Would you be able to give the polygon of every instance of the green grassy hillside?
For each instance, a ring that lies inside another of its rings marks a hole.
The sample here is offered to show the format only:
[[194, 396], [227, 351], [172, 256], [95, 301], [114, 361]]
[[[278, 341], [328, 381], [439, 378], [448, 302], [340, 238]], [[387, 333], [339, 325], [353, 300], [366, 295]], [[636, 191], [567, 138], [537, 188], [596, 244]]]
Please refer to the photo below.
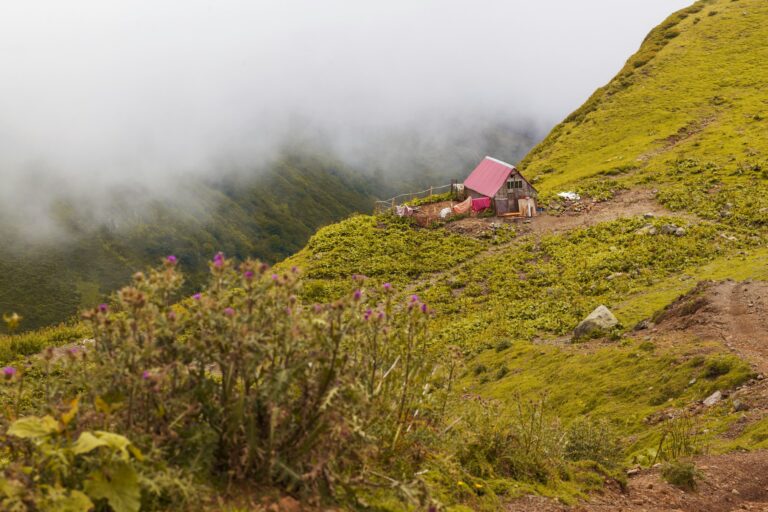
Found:
[[[500, 510], [508, 500], [532, 491], [572, 503], [612, 478], [623, 482], [623, 468], [701, 452], [765, 447], [765, 416], [757, 406], [743, 416], [728, 398], [709, 408], [696, 405], [714, 391], [756, 386], [755, 368], [733, 351], [723, 337], [673, 329], [662, 335], [651, 329], [634, 328], [706, 279], [768, 280], [768, 140], [764, 135], [768, 112], [768, 5], [762, 0], [704, 0], [670, 17], [650, 35], [616, 78], [564, 121], [521, 163], [522, 172], [534, 179], [546, 205], [556, 201], [556, 192], [574, 189], [614, 207], [615, 215], [601, 222], [582, 211], [583, 224], [571, 229], [537, 229], [539, 218], [525, 224], [486, 227], [483, 235], [445, 223], [426, 228], [389, 216], [356, 215], [319, 230], [300, 251], [277, 264], [263, 279], [277, 285], [300, 271], [298, 294], [305, 303], [333, 303], [332, 307], [305, 308], [315, 312], [342, 310], [346, 304], [359, 304], [360, 325], [372, 325], [370, 341], [390, 331], [370, 323], [388, 318], [390, 311], [365, 310], [367, 297], [380, 293], [421, 316], [431, 335], [420, 349], [441, 361], [449, 385], [434, 373], [419, 396], [441, 396], [438, 421], [424, 428], [415, 414], [403, 434], [415, 436], [409, 457], [392, 456], [389, 468], [395, 476], [364, 500], [375, 510], [408, 510], [404, 496], [414, 490], [398, 482], [411, 479], [453, 510]], [[60, 344], [82, 334], [80, 327], [65, 327], [31, 335], [0, 338], [1, 356], [10, 361], [48, 344]], [[613, 310], [621, 324], [601, 337], [574, 343], [570, 335], [579, 321], [601, 303]], [[221, 222], [233, 222], [235, 237], [211, 236], [201, 243], [222, 243], [228, 253], [239, 256], [252, 250], [265, 231], [249, 231], [239, 215], [226, 213]], [[633, 188], [648, 192], [666, 214], [647, 217], [622, 210], [624, 203], [612, 202], [616, 193], [631, 193]], [[220, 186], [215, 191], [239, 203], [252, 204], [248, 190]], [[134, 263], [127, 248], [117, 247], [126, 267]], [[182, 265], [195, 271], [197, 262], [180, 252]], [[163, 330], [173, 323], [175, 314], [158, 321]], [[279, 311], [293, 315], [294, 294], [286, 306]], [[312, 329], [333, 324], [316, 317]], [[357, 360], [359, 345], [351, 344], [351, 360]], [[269, 248], [280, 255], [279, 236]], [[248, 274], [243, 273], [241, 286], [250, 289]], [[232, 319], [215, 324], [230, 327]]]
[[[467, 358], [461, 389], [466, 395], [498, 400], [514, 410], [516, 396], [546, 396], [559, 419], [567, 425], [584, 416], [607, 420], [625, 438], [627, 461], [649, 462], [665, 426], [648, 420], [664, 411], [681, 410], [717, 389], [732, 389], [751, 378], [749, 364], [730, 353], [722, 340], [687, 337], [674, 346], [658, 347], [632, 328], [705, 279], [768, 279], [768, 136], [768, 67], [768, 4], [761, 0], [705, 0], [673, 15], [652, 32], [618, 75], [555, 129], [519, 165], [534, 180], [546, 205], [555, 203], [558, 191], [575, 190], [599, 202], [636, 188], [651, 190], [655, 200], [670, 211], [668, 216], [649, 219], [630, 215], [565, 232], [500, 233], [477, 239], [440, 226], [428, 229], [408, 227], [392, 219], [360, 216], [322, 230], [312, 238], [306, 248], [280, 265], [301, 267], [306, 280], [305, 298], [312, 301], [333, 299], [355, 288], [349, 276], [362, 273], [375, 283], [394, 282], [403, 294], [417, 294], [437, 311], [432, 323], [438, 348], [457, 347]], [[621, 323], [611, 342], [587, 348], [568, 343], [575, 324], [601, 303], [613, 309]], [[699, 417], [714, 450], [759, 447], [760, 436], [744, 434], [735, 441], [717, 438], [737, 417], [725, 407]], [[660, 233], [665, 223], [685, 227], [682, 237]], [[746, 433], [761, 429], [761, 422], [746, 429]], [[648, 224], [656, 228], [657, 234], [648, 234]]]
[[555, 128], [523, 161], [521, 166], [543, 192], [550, 193], [571, 189], [587, 190], [595, 182], [608, 180], [616, 187], [646, 183], [660, 189], [659, 200], [674, 209], [692, 211], [707, 219], [723, 219], [731, 224], [764, 226], [768, 223], [768, 119], [768, 68], [764, 65], [768, 58], [768, 25], [768, 4], [759, 0], [703, 0], [673, 15], [650, 33], [640, 49], [609, 84], [595, 92], [586, 103]]

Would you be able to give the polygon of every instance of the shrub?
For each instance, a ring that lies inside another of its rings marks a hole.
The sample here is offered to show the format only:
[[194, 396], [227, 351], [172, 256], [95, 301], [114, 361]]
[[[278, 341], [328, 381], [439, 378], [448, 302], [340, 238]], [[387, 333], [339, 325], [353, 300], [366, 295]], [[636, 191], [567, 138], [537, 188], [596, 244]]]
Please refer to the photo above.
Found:
[[708, 362], [705, 367], [704, 372], [704, 376], [709, 379], [713, 379], [718, 377], [724, 375], [728, 374], [731, 370], [731, 363], [724, 359], [716, 359]]
[[464, 404], [467, 411], [464, 420], [464, 427], [455, 437], [457, 459], [465, 470], [475, 477], [485, 478], [506, 477], [524, 481], [545, 483], [558, 479], [564, 469], [564, 435], [557, 420], [549, 416], [544, 399], [525, 401], [518, 396], [516, 406], [511, 410], [506, 410], [497, 402], [481, 402], [474, 404]]
[[609, 468], [617, 467], [621, 459], [623, 451], [617, 435], [606, 420], [595, 421], [589, 418], [577, 419], [569, 428], [566, 437], [565, 453], [567, 458], [574, 461], [593, 461]]
[[296, 491], [331, 491], [329, 483], [350, 474], [358, 477], [364, 462], [397, 451], [403, 460], [419, 456], [417, 451], [406, 455], [410, 441], [423, 425], [436, 421], [432, 406], [435, 398], [435, 365], [427, 346], [425, 325], [430, 310], [414, 296], [404, 305], [395, 304], [389, 285], [380, 293], [358, 291], [330, 305], [304, 306], [298, 302], [299, 285], [296, 272], [270, 274], [265, 265], [249, 260], [238, 267], [220, 254], [212, 261], [210, 282], [206, 290], [179, 306], [174, 305], [183, 278], [171, 257], [161, 269], [135, 275], [133, 285], [118, 292], [114, 306], [103, 305], [87, 314], [95, 332], [94, 366], [85, 385], [89, 398], [103, 404], [105, 417], [120, 430], [162, 448], [170, 461], [206, 471], [227, 474], [230, 479], [254, 481]]
[[665, 464], [662, 468], [661, 473], [665, 481], [679, 488], [691, 491], [696, 489], [696, 481], [700, 474], [693, 463], [687, 462], [673, 462]]

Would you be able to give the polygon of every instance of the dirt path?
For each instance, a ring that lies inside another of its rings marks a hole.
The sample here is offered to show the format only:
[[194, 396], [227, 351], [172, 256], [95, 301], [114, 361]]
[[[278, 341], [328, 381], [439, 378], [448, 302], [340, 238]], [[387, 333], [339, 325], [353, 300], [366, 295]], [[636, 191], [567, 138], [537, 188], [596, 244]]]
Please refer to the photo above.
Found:
[[[729, 397], [732, 401], [740, 400], [747, 408], [723, 435], [726, 439], [738, 437], [747, 426], [768, 417], [768, 378], [763, 378], [763, 374], [768, 374], [768, 282], [756, 281], [737, 282], [729, 280], [718, 282], [702, 282], [693, 290], [670, 305], [657, 319], [657, 324], [648, 329], [656, 345], [674, 344], [682, 337], [692, 336], [704, 340], [720, 340], [738, 356], [750, 362], [757, 373], [757, 377], [731, 393]], [[506, 508], [510, 512], [532, 511], [551, 512], [606, 512], [610, 511], [641, 512], [681, 511], [690, 512], [713, 512], [743, 510], [768, 511], [768, 451], [734, 452], [726, 454], [697, 457], [694, 462], [703, 475], [696, 492], [685, 492], [666, 483], [661, 477], [657, 468], [643, 470], [629, 478], [627, 490], [622, 491], [614, 485], [591, 497], [589, 502], [570, 507], [539, 497], [528, 497], [514, 501]]]
[[[454, 232], [470, 236], [478, 237], [493, 229], [493, 225], [505, 224], [514, 226], [519, 236], [512, 241], [490, 247], [473, 257], [461, 263], [458, 267], [434, 273], [412, 282], [406, 287], [405, 292], [410, 293], [428, 288], [434, 285], [447, 275], [455, 274], [459, 270], [502, 252], [518, 242], [519, 237], [527, 235], [542, 236], [570, 231], [617, 219], [647, 214], [657, 216], [668, 215], [672, 213], [656, 201], [654, 190], [643, 188], [636, 188], [631, 190], [620, 192], [612, 200], [596, 203], [585, 203], [584, 208], [577, 211], [569, 211], [559, 215], [543, 214], [531, 219], [502, 219], [494, 217], [486, 218], [471, 217], [447, 224], [445, 229]], [[433, 214], [447, 204], [437, 203], [428, 206]]]
[[765, 451], [700, 457], [697, 461], [697, 467], [702, 473], [696, 492], [685, 492], [661, 480], [658, 469], [645, 470], [631, 478], [626, 493], [611, 487], [601, 495], [594, 496], [590, 502], [571, 507], [555, 503], [545, 498], [529, 497], [516, 501], [507, 508], [508, 512], [534, 511], [539, 512], [655, 512], [679, 511], [692, 512], [719, 512], [743, 510], [768, 511], [768, 456]]

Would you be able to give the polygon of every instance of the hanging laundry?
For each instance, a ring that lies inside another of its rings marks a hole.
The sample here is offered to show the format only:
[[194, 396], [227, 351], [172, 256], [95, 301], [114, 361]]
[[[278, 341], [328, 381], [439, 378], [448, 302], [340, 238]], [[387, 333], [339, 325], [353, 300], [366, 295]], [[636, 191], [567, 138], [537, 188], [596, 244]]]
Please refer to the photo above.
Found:
[[468, 196], [466, 200], [453, 206], [453, 212], [457, 214], [464, 214], [468, 213], [471, 207], [472, 201], [471, 197]]
[[479, 212], [484, 210], [490, 207], [491, 203], [491, 197], [483, 197], [481, 198], [476, 198], [472, 199], [472, 210], [475, 212]]
[[405, 205], [399, 205], [401, 206], [396, 206], [396, 215], [400, 217], [411, 216], [412, 216], [414, 212], [413, 208], [410, 207]]

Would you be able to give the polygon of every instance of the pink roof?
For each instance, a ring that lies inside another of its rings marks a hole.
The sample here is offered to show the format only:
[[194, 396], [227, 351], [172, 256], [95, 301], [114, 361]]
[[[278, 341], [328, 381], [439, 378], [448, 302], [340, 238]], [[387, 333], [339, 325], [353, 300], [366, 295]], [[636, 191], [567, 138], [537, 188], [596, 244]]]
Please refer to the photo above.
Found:
[[486, 156], [476, 168], [471, 173], [464, 183], [464, 187], [489, 197], [493, 197], [506, 181], [509, 176], [516, 168], [512, 165], [496, 159]]

